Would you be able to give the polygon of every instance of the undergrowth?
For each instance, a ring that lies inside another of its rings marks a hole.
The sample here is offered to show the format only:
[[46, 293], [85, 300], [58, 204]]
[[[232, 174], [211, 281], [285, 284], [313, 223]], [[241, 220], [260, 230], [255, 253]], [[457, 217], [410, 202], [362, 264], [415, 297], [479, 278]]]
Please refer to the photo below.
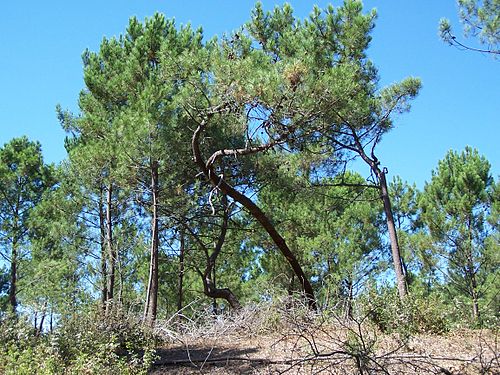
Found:
[[132, 316], [118, 309], [106, 315], [95, 307], [75, 314], [70, 314], [61, 318], [57, 328], [53, 332], [38, 334], [24, 317], [15, 317], [11, 315], [4, 315], [0, 321], [0, 373], [8, 375], [55, 374], [126, 374], [146, 374], [154, 359], [155, 348], [157, 344], [151, 330], [142, 326], [140, 322]]

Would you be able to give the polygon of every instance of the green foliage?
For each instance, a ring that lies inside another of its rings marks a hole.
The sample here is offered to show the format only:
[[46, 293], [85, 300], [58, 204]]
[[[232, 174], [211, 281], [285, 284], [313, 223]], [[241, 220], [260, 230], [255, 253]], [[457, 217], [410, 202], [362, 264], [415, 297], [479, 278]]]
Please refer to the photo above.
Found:
[[33, 328], [25, 320], [12, 318], [12, 316], [4, 317], [0, 322], [0, 372], [14, 375], [45, 374], [49, 375], [75, 373], [98, 374], [146, 374], [154, 359], [155, 340], [151, 332], [144, 328], [132, 317], [117, 311], [111, 316], [105, 317], [96, 310], [91, 309], [87, 311], [82, 310], [75, 314], [62, 318], [56, 331], [38, 336]]
[[486, 294], [492, 295], [490, 289], [495, 288], [495, 280], [498, 274], [498, 244], [494, 228], [489, 225], [488, 220], [496, 203], [491, 200], [494, 196], [494, 181], [490, 174], [490, 164], [484, 157], [480, 156], [477, 150], [468, 147], [461, 153], [450, 151], [439, 163], [430, 183], [426, 184], [419, 203], [422, 208], [422, 219], [428, 228], [432, 238], [439, 247], [441, 255], [446, 263], [449, 288], [453, 296], [463, 296], [469, 299], [474, 320], [480, 319], [480, 305], [484, 304], [497, 303], [496, 298], [492, 301], [483, 301]]
[[[315, 8], [307, 20], [296, 19], [289, 4], [267, 12], [257, 3], [250, 21], [229, 36], [204, 42], [202, 32], [189, 26], [179, 27], [159, 13], [141, 23], [132, 17], [123, 36], [103, 40], [97, 52], [85, 51], [83, 57], [85, 89], [80, 93], [78, 117], [58, 107], [58, 116], [67, 135], [68, 158], [58, 169], [44, 165], [39, 144], [19, 137], [0, 149], [0, 254], [18, 267], [20, 278], [10, 282], [8, 270], [0, 269], [0, 309], [4, 310], [7, 288], [15, 284], [23, 312], [33, 314], [27, 321], [0, 312], [0, 372], [26, 374], [93, 373], [97, 374], [146, 373], [154, 356], [155, 337], [129, 311], [137, 314], [156, 271], [158, 276], [159, 317], [172, 317], [181, 303], [185, 316], [206, 319], [207, 300], [199, 300], [209, 280], [218, 288], [229, 287], [244, 302], [265, 302], [270, 304], [259, 329], [275, 333], [285, 327], [278, 307], [292, 308], [296, 326], [315, 319], [298, 295], [302, 285], [278, 251], [285, 242], [311, 282], [325, 316], [355, 324], [367, 317], [380, 331], [408, 336], [420, 332], [441, 334], [464, 318], [464, 306], [481, 305], [482, 323], [493, 325], [498, 322], [500, 185], [489, 175], [490, 164], [470, 147], [460, 154], [451, 151], [440, 164], [422, 193], [396, 178], [390, 186], [394, 215], [411, 293], [402, 302], [391, 288], [367, 289], [367, 277], [378, 280], [386, 268], [386, 242], [378, 183], [347, 170], [347, 162], [360, 155], [376, 175], [380, 164], [374, 153], [375, 146], [393, 126], [392, 115], [408, 111], [421, 86], [419, 79], [409, 78], [385, 88], [378, 88], [378, 72], [366, 55], [377, 13], [363, 13], [361, 1], [347, 0], [339, 7]], [[364, 341], [360, 323], [358, 332], [351, 330], [341, 347], [363, 369], [375, 349], [374, 342]], [[241, 207], [236, 195], [243, 195], [262, 210], [284, 241], [278, 241]], [[149, 267], [151, 243], [158, 237], [158, 267]], [[194, 133], [198, 136], [202, 165], [193, 163]], [[223, 182], [237, 193], [224, 197]], [[51, 333], [39, 318], [50, 316]], [[180, 268], [181, 237], [185, 258]], [[97, 293], [101, 298], [99, 309], [95, 307]], [[446, 280], [437, 271], [445, 269]]]
[[[495, 54], [500, 54], [500, 2], [497, 0], [458, 0], [457, 3], [459, 10], [459, 17], [462, 24], [465, 37], [477, 37], [479, 43], [486, 46], [488, 50], [482, 50], [482, 52], [487, 52]], [[442, 40], [450, 44], [470, 49], [474, 49], [468, 47], [457, 41], [456, 37], [453, 32], [451, 24], [447, 18], [442, 18], [439, 24], [439, 34]]]
[[380, 291], [373, 288], [368, 290], [366, 294], [362, 296], [360, 302], [362, 314], [367, 316], [370, 321], [374, 324], [384, 333], [399, 333], [405, 338], [417, 333], [424, 333], [441, 334], [448, 331], [450, 327], [450, 309], [443, 301], [442, 296], [437, 293], [433, 293], [429, 294], [421, 291], [411, 291], [405, 300], [401, 301], [398, 297], [395, 288], [383, 287]]
[[28, 257], [30, 240], [33, 236], [29, 227], [29, 221], [35, 206], [41, 201], [44, 193], [53, 187], [55, 183], [54, 170], [53, 166], [44, 164], [40, 142], [29, 141], [27, 137], [13, 138], [0, 149], [0, 203], [0, 254], [2, 258], [8, 261], [10, 267], [9, 300], [12, 309], [16, 310], [18, 293], [17, 286], [19, 277], [24, 271], [21, 263]]

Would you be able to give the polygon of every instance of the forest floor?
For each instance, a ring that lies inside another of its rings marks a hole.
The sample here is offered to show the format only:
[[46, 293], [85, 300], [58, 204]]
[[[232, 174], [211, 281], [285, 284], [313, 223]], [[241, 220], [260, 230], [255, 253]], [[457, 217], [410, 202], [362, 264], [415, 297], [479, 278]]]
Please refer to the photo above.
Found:
[[255, 316], [229, 321], [225, 319], [180, 334], [165, 328], [164, 333], [170, 340], [157, 350], [157, 359], [151, 371], [152, 375], [171, 374], [361, 374], [500, 374], [500, 345], [498, 333], [490, 330], [472, 330], [462, 329], [438, 335], [432, 334], [421, 334], [403, 337], [399, 334], [382, 334], [375, 329], [366, 328], [364, 324], [351, 324], [314, 321], [295, 316], [291, 321], [274, 323], [272, 328], [267, 321], [262, 329], [262, 317], [256, 326]]

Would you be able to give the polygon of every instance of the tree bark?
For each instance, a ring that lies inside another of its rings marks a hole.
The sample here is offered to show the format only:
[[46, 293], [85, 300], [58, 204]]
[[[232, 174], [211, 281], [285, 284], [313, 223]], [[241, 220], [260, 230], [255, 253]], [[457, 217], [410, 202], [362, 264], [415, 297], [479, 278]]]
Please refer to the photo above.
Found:
[[222, 249], [226, 237], [229, 219], [229, 210], [227, 196], [223, 195], [222, 199], [224, 208], [223, 219], [219, 236], [216, 243], [214, 245], [214, 251], [208, 256], [208, 250], [206, 250], [207, 262], [205, 270], [202, 276], [204, 287], [204, 291], [205, 295], [213, 299], [213, 313], [217, 314], [218, 309], [217, 302], [217, 298], [223, 298], [230, 304], [231, 308], [236, 309], [236, 310], [241, 308], [238, 298], [234, 294], [229, 288], [217, 288], [216, 283], [216, 261]]
[[396, 276], [399, 297], [402, 301], [408, 293], [406, 279], [403, 269], [401, 256], [394, 219], [393, 216], [390, 199], [387, 186], [386, 176], [384, 171], [381, 171], [377, 164], [373, 164], [372, 169], [378, 178], [379, 178], [381, 197], [383, 204], [389, 236], [394, 268]]
[[105, 243], [106, 239], [106, 233], [105, 216], [103, 198], [103, 188], [101, 188], [99, 199], [99, 218], [100, 238], [101, 258], [100, 260], [102, 280], [101, 289], [101, 307], [103, 311], [106, 311], [106, 304], [108, 296], [107, 283], [107, 264], [106, 247]]
[[185, 273], [184, 267], [185, 245], [185, 235], [183, 227], [179, 233], [180, 238], [179, 257], [179, 261], [178, 284], [178, 292], [177, 311], [181, 311], [183, 307], [183, 285], [184, 271]]
[[152, 203], [152, 219], [151, 238], [150, 261], [150, 269], [146, 303], [145, 308], [144, 319], [153, 324], [156, 319], [157, 313], [158, 285], [158, 275], [159, 229], [158, 207], [159, 203], [159, 183], [158, 174], [159, 164], [157, 160], [153, 160], [150, 165], [151, 169], [151, 181]]
[[472, 305], [472, 316], [474, 321], [479, 321], [480, 317], [479, 303], [478, 299], [477, 284], [476, 274], [474, 264], [472, 251], [473, 245], [472, 220], [472, 218], [469, 214], [467, 222], [468, 235], [467, 248], [467, 266], [466, 268], [470, 282], [469, 286]]
[[229, 288], [216, 288], [211, 279], [207, 277], [204, 281], [204, 292], [207, 297], [216, 299], [220, 298], [224, 299], [230, 304], [231, 308], [236, 310], [241, 309], [241, 305], [237, 297], [232, 292]]
[[42, 314], [39, 325], [37, 328], [37, 336], [39, 336], [43, 331], [43, 326], [46, 316], [46, 314], [45, 309], [42, 313]]
[[116, 250], [113, 241], [113, 230], [112, 201], [113, 187], [111, 183], [110, 183], [107, 190], [106, 209], [106, 238], [107, 248], [109, 259], [109, 272], [107, 292], [107, 300], [108, 304], [107, 308], [108, 310], [110, 308], [109, 303], [113, 302], [114, 295], [115, 281], [116, 259]]
[[[213, 290], [217, 290], [216, 270], [216, 259], [213, 260], [212, 270], [212, 274]], [[212, 306], [212, 310], [214, 315], [217, 315], [218, 313], [218, 307], [217, 298], [215, 297], [213, 297]], [[231, 306], [233, 307], [232, 303]], [[228, 302], [230, 302], [229, 299]]]
[[345, 320], [352, 320], [353, 318], [353, 290], [354, 284], [351, 275], [349, 275], [345, 281], [346, 281], [347, 292], [346, 301]]
[[10, 278], [9, 299], [9, 303], [13, 313], [15, 314], [17, 310], [17, 267], [18, 249], [18, 245], [17, 240], [15, 237], [13, 240], [10, 267]]
[[217, 186], [225, 195], [229, 196], [248, 210], [253, 217], [258, 221], [260, 225], [264, 228], [290, 265], [295, 274], [298, 278], [308, 302], [309, 306], [313, 309], [317, 308], [313, 289], [309, 281], [305, 275], [297, 259], [286, 243], [283, 237], [279, 234], [270, 220], [260, 208], [249, 198], [238, 191], [226, 182], [223, 177], [216, 174], [211, 164], [207, 165], [202, 157], [199, 145], [199, 138], [205, 126], [202, 122], [195, 131], [192, 138], [192, 147], [194, 160], [206, 178], [210, 181], [213, 186]]
[[380, 195], [383, 204], [389, 236], [392, 256], [399, 296], [400, 300], [404, 299], [408, 293], [406, 279], [402, 265], [402, 259], [399, 247], [398, 239], [388, 191], [385, 173], [387, 172], [381, 170], [379, 166], [380, 163], [374, 154], [374, 148], [378, 140], [374, 140], [374, 144], [372, 145], [371, 158], [367, 155], [355, 128], [345, 121], [351, 132], [352, 138], [354, 143], [350, 145], [342, 143], [337, 140], [334, 140], [335, 143], [345, 149], [351, 150], [359, 155], [370, 167], [370, 168], [377, 178], [379, 183]]

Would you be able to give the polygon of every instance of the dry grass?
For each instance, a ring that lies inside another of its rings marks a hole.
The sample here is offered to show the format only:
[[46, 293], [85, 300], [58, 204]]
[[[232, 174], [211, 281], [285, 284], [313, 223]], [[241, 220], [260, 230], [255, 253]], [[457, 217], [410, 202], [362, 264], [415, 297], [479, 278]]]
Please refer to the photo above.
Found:
[[190, 319], [175, 317], [159, 324], [157, 330], [166, 342], [158, 352], [159, 357], [153, 369], [152, 374], [361, 374], [500, 374], [498, 331], [484, 330], [461, 330], [442, 335], [419, 334], [410, 337], [397, 334], [382, 334], [364, 319], [346, 321], [334, 315], [312, 313], [302, 306], [286, 308], [280, 306], [291, 306], [287, 300], [280, 303], [246, 307], [237, 313], [213, 317], [208, 310]]

